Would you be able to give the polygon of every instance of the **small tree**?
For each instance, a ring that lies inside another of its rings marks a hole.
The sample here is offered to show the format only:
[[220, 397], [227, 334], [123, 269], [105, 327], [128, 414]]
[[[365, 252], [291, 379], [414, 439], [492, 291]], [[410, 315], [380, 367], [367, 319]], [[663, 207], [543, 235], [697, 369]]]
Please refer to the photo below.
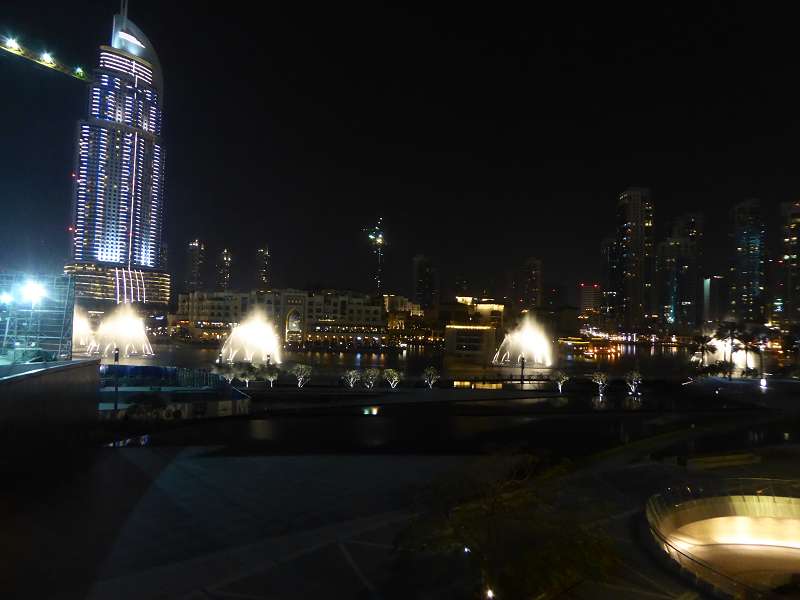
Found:
[[261, 365], [260, 372], [263, 377], [265, 381], [269, 381], [270, 385], [270, 389], [274, 387], [274, 382], [278, 379], [280, 372], [279, 368], [274, 364], [270, 363]]
[[554, 382], [557, 386], [559, 394], [562, 393], [562, 389], [564, 384], [570, 379], [568, 375], [562, 371], [558, 370], [554, 370], [550, 375], [550, 380]]
[[249, 387], [249, 380], [255, 379], [256, 373], [256, 368], [250, 363], [241, 363], [236, 365], [235, 366], [235, 377], [241, 381], [243, 381], [246, 383], [246, 387]]
[[625, 380], [629, 388], [631, 394], [636, 395], [638, 391], [638, 388], [642, 381], [642, 377], [640, 372], [635, 370], [627, 373]]
[[356, 369], [350, 369], [345, 372], [342, 377], [346, 385], [350, 388], [354, 388], [355, 384], [359, 381], [361, 377], [361, 373]]
[[310, 379], [312, 372], [312, 367], [306, 364], [298, 363], [292, 367], [291, 372], [297, 379], [297, 387], [302, 388]]
[[226, 382], [231, 383], [235, 375], [234, 369], [231, 364], [225, 363], [220, 364], [215, 364], [213, 368], [213, 372], [223, 378]]
[[369, 368], [364, 370], [362, 375], [361, 380], [365, 388], [372, 389], [377, 381], [379, 381], [381, 374], [380, 370], [376, 368]]
[[390, 385], [391, 389], [395, 389], [399, 383], [401, 376], [400, 372], [394, 369], [386, 369], [383, 373], [383, 377]]
[[428, 366], [423, 372], [423, 377], [426, 384], [428, 385], [429, 389], [432, 389], [435, 383], [439, 380], [440, 376], [437, 369], [432, 366]]
[[608, 376], [605, 372], [597, 371], [591, 374], [591, 381], [598, 386], [598, 391], [600, 396], [602, 396], [604, 391], [608, 384]]

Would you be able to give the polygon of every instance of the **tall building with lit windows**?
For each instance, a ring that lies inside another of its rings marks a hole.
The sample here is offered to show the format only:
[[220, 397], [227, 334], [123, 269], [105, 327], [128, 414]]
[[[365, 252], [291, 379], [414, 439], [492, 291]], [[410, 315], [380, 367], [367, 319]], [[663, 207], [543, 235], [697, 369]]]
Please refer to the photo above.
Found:
[[622, 324], [627, 331], [641, 330], [652, 320], [658, 317], [657, 309], [655, 280], [654, 206], [649, 188], [631, 187], [619, 194], [617, 205], [617, 225], [616, 248], [619, 271], [619, 286], [617, 300]]
[[120, 303], [168, 303], [171, 281], [165, 269], [162, 245], [164, 206], [164, 150], [161, 138], [162, 119], [163, 77], [158, 57], [151, 43], [140, 29], [127, 18], [127, 2], [123, 2], [122, 13], [114, 16], [111, 45], [100, 47], [99, 66], [95, 69], [88, 95], [88, 117], [78, 123], [71, 231], [71, 262], [64, 270], [75, 275], [76, 294], [79, 298]]
[[734, 256], [730, 271], [730, 310], [738, 321], [757, 322], [764, 318], [766, 250], [766, 233], [759, 199], [750, 199], [737, 203], [731, 210], [733, 228]]

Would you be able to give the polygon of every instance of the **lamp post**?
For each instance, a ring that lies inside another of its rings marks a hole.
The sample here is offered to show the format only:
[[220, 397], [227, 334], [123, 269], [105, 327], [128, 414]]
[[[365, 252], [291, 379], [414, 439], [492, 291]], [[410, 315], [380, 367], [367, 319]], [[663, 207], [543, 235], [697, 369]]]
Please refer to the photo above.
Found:
[[521, 389], [523, 388], [524, 384], [524, 376], [525, 364], [526, 360], [524, 355], [523, 354], [520, 358], [520, 379]]

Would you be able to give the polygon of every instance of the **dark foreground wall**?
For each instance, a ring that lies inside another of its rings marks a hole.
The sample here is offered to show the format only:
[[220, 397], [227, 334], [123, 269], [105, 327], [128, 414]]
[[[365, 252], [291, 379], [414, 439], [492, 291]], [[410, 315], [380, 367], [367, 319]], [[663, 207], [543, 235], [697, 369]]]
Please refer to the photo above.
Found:
[[92, 422], [97, 419], [99, 384], [99, 359], [85, 359], [56, 363], [47, 363], [40, 366], [28, 365], [29, 371], [0, 377], [0, 436], [21, 429], [31, 428], [43, 430]]

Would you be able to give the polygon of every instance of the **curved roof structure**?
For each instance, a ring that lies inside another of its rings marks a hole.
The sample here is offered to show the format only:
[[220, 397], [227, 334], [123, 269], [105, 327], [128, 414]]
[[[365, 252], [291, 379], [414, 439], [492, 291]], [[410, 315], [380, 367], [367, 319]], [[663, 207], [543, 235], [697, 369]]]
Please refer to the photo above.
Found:
[[159, 59], [152, 44], [142, 30], [127, 17], [125, 13], [114, 15], [111, 43], [111, 47], [147, 62], [153, 68], [154, 83], [159, 92], [163, 94], [163, 77]]

